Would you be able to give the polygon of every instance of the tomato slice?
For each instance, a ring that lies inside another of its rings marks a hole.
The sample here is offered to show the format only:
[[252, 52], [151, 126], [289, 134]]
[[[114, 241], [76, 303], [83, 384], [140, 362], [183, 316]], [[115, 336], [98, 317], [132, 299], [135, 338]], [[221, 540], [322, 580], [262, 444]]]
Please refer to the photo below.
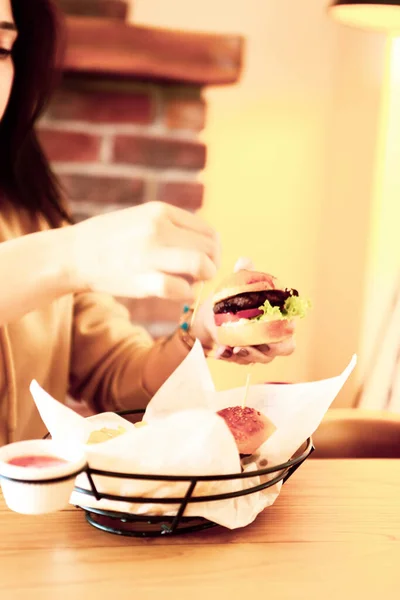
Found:
[[263, 311], [259, 309], [249, 309], [240, 311], [235, 314], [231, 313], [225, 313], [215, 314], [214, 317], [215, 324], [218, 326], [222, 325], [224, 323], [232, 322], [236, 322], [242, 319], [251, 319], [263, 314]]

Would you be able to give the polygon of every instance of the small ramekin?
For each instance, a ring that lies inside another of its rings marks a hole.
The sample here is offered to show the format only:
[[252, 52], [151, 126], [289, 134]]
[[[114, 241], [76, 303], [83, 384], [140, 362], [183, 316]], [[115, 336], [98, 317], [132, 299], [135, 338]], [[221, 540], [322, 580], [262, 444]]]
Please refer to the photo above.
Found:
[[[82, 449], [70, 448], [62, 448], [51, 440], [28, 440], [7, 445], [0, 448], [0, 480], [5, 502], [12, 511], [24, 514], [41, 514], [55, 512], [61, 510], [67, 506], [74, 488], [75, 478], [86, 468], [87, 462], [86, 457]], [[8, 464], [10, 460], [24, 456], [51, 456], [66, 460], [66, 464], [44, 467], [25, 467]]]

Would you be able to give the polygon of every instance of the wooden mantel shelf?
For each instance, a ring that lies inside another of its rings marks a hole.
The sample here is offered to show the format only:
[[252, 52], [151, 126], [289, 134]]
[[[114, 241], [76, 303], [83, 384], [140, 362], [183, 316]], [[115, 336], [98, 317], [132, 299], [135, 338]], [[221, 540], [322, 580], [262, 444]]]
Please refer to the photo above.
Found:
[[206, 86], [232, 84], [238, 81], [241, 71], [244, 40], [239, 36], [196, 33], [141, 27], [121, 22], [97, 18], [67, 17], [68, 46], [63, 71], [68, 74], [82, 74], [86, 76], [110, 76], [120, 79], [135, 79], [177, 82]]

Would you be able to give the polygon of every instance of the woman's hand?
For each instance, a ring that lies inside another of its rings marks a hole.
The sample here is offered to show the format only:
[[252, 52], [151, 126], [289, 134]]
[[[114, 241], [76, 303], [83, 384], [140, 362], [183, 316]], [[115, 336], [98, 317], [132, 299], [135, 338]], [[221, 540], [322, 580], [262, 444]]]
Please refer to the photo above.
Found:
[[108, 293], [116, 296], [142, 298], [153, 296], [180, 301], [193, 301], [192, 285], [198, 281], [209, 280], [215, 276], [219, 262], [220, 250], [217, 236], [213, 229], [196, 216], [186, 211], [164, 203], [154, 202], [97, 216], [71, 227], [74, 271], [81, 287]]
[[[294, 328], [293, 329], [293, 335], [282, 342], [265, 345], [257, 346], [238, 347], [234, 348], [223, 346], [217, 347], [214, 358], [243, 365], [247, 365], [257, 363], [266, 364], [270, 362], [275, 358], [279, 356], [287, 356], [293, 353], [295, 349]], [[216, 342], [216, 326], [214, 322], [213, 307], [212, 298], [210, 297], [201, 305], [197, 313], [192, 329], [193, 333], [202, 343], [205, 347], [209, 347]], [[249, 259], [241, 258], [235, 265], [235, 272], [241, 269], [253, 270], [253, 264]]]

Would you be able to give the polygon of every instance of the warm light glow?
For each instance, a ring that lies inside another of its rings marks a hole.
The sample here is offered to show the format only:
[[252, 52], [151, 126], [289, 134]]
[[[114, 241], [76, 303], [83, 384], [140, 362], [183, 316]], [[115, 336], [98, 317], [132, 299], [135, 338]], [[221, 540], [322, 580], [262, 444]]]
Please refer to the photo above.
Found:
[[[361, 356], [366, 357], [364, 370], [369, 366], [369, 362], [377, 350], [376, 345], [381, 335], [392, 306], [393, 298], [400, 274], [400, 247], [399, 234], [400, 212], [399, 196], [400, 192], [400, 70], [400, 38], [389, 38], [387, 44], [387, 53], [385, 63], [385, 74], [382, 84], [382, 98], [380, 115], [379, 136], [376, 153], [374, 200], [371, 215], [368, 277], [365, 296], [367, 300], [364, 322]], [[372, 409], [385, 406], [398, 346], [398, 331], [393, 320], [393, 326], [389, 327], [386, 333], [384, 342], [380, 344], [372, 372], [368, 371], [368, 384], [359, 403], [364, 409]], [[395, 406], [390, 406], [391, 410], [395, 410]]]
[[340, 5], [329, 8], [330, 15], [337, 21], [347, 25], [364, 29], [387, 32], [400, 32], [400, 6], [365, 4], [358, 4], [356, 5]]
[[[383, 83], [380, 132], [381, 139], [377, 149], [376, 166], [375, 209], [371, 215], [371, 236], [372, 264], [373, 268], [380, 266], [382, 276], [388, 278], [389, 283], [394, 283], [400, 268], [399, 238], [398, 234], [400, 219], [400, 172], [399, 168], [400, 158], [400, 37], [388, 40], [388, 52], [386, 68], [386, 75]], [[379, 300], [382, 304], [382, 286], [378, 291]]]

